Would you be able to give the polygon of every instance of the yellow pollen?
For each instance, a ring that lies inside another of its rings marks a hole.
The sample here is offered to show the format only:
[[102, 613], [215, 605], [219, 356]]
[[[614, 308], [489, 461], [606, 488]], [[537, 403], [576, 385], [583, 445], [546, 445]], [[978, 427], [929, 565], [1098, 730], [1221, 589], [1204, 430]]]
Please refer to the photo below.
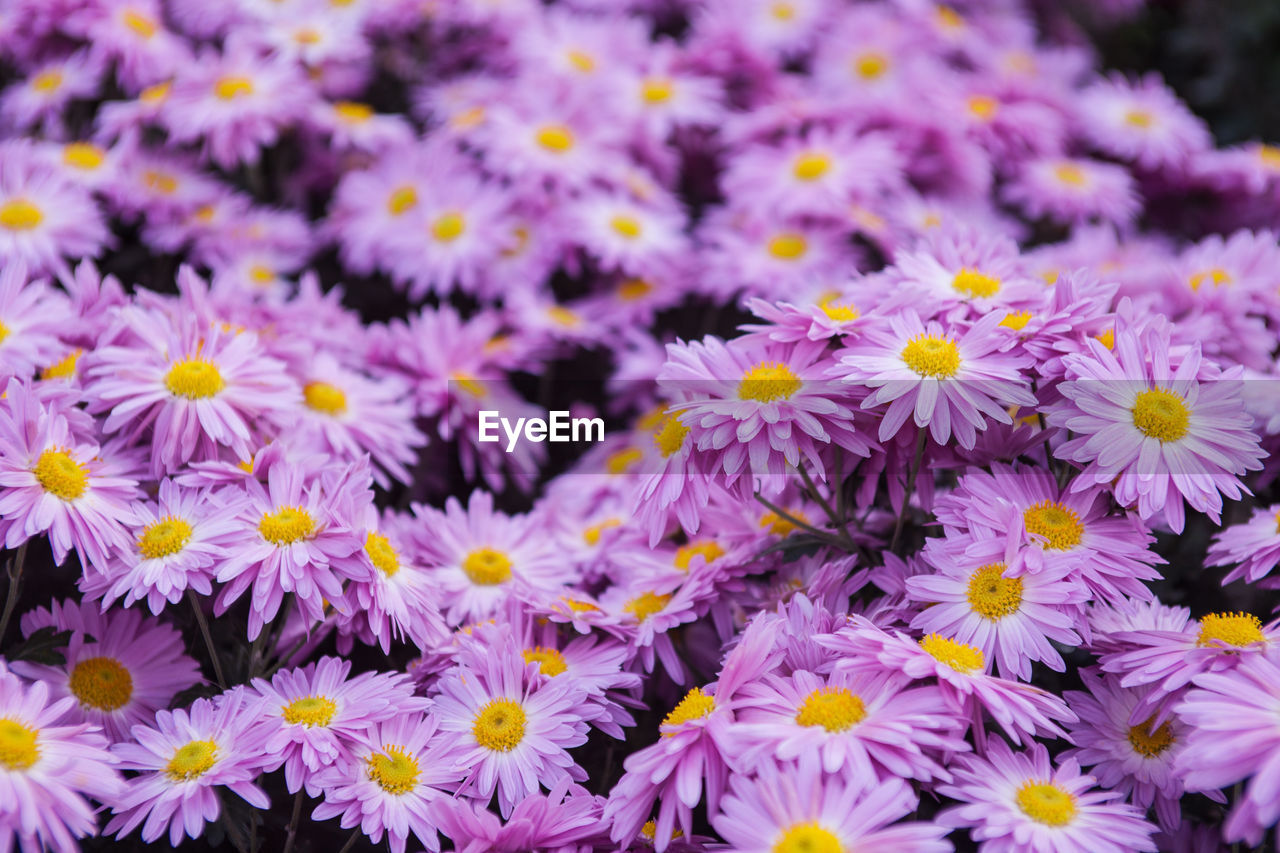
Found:
[[156, 22], [148, 16], [131, 9], [127, 9], [122, 16], [123, 23], [131, 30], [144, 39], [148, 39], [155, 35], [158, 30]]
[[450, 125], [457, 129], [463, 130], [478, 126], [483, 122], [486, 113], [484, 107], [477, 105], [461, 112], [454, 116], [450, 121]]
[[411, 791], [416, 787], [420, 773], [418, 762], [413, 754], [396, 745], [384, 745], [383, 752], [371, 754], [367, 761], [367, 769], [370, 779], [378, 784], [380, 788], [390, 794], [399, 796]]
[[[715, 710], [715, 701], [713, 696], [704, 694], [701, 688], [695, 687], [687, 693], [666, 717], [662, 721], [662, 726], [680, 726], [688, 722], [706, 717]], [[664, 732], [663, 737], [672, 737], [675, 732]]]
[[826, 316], [830, 319], [837, 322], [851, 322], [860, 318], [860, 313], [853, 304], [841, 304], [834, 302], [834, 297], [823, 301], [818, 305]]
[[452, 242], [463, 234], [466, 229], [466, 222], [460, 212], [452, 211], [443, 214], [434, 220], [431, 226], [432, 235], [439, 241], [445, 243]]
[[31, 81], [32, 88], [39, 92], [52, 92], [57, 90], [61, 85], [63, 80], [63, 76], [61, 72], [54, 70], [50, 70], [38, 74], [33, 77]]
[[217, 97], [223, 100], [230, 101], [239, 97], [252, 94], [253, 90], [253, 85], [250, 79], [240, 76], [228, 76], [220, 79], [215, 83], [214, 90]]
[[642, 225], [640, 221], [634, 217], [626, 215], [618, 215], [610, 218], [610, 224], [613, 230], [621, 236], [630, 239], [634, 239], [640, 237], [642, 233]]
[[150, 104], [157, 104], [166, 99], [170, 91], [172, 83], [167, 81], [146, 87], [139, 95], [138, 100], [143, 103]]
[[889, 66], [889, 61], [883, 54], [872, 52], [861, 55], [855, 59], [853, 66], [857, 76], [867, 80], [874, 80], [884, 75]]
[[664, 457], [668, 458], [681, 449], [689, 432], [689, 427], [683, 424], [675, 414], [668, 414], [654, 432], [654, 442]]
[[172, 195], [178, 189], [178, 182], [176, 178], [169, 174], [153, 170], [145, 170], [142, 176], [144, 185], [149, 189], [165, 195]]
[[535, 137], [537, 143], [547, 150], [558, 153], [562, 153], [571, 149], [575, 143], [574, 133], [565, 125], [545, 125], [538, 130]]
[[1080, 544], [1084, 531], [1084, 527], [1077, 513], [1058, 502], [1044, 500], [1026, 509], [1023, 514], [1024, 524], [1027, 532], [1044, 537], [1047, 541], [1045, 547], [1049, 550], [1069, 550]]
[[607, 457], [605, 465], [608, 474], [616, 475], [625, 473], [642, 460], [643, 454], [640, 449], [633, 447], [627, 447], [614, 452]]
[[1125, 116], [1125, 122], [1131, 126], [1145, 129], [1151, 126], [1153, 122], [1153, 117], [1148, 111], [1139, 109], [1130, 109]]
[[553, 305], [547, 309], [546, 313], [549, 318], [559, 325], [568, 328], [573, 328], [579, 326], [582, 321], [580, 316], [570, 309], [557, 305]]
[[101, 166], [105, 158], [105, 151], [100, 147], [91, 143], [81, 142], [76, 142], [65, 145], [63, 151], [63, 162], [73, 167], [85, 170], [94, 170]]
[[970, 577], [967, 588], [967, 598], [973, 612], [991, 621], [998, 621], [1017, 612], [1022, 602], [1023, 582], [1021, 578], [1010, 578], [1002, 576], [1006, 566], [1002, 562], [979, 567]]
[[1280, 169], [1280, 147], [1263, 144], [1258, 147], [1258, 155], [1264, 166], [1274, 169]]
[[846, 688], [833, 686], [819, 688], [813, 691], [803, 702], [797, 711], [795, 718], [796, 723], [802, 726], [820, 726], [830, 733], [843, 732], [865, 719], [867, 714], [864, 701], [857, 695]]
[[1044, 825], [1056, 827], [1063, 826], [1071, 822], [1076, 813], [1075, 799], [1073, 795], [1057, 785], [1028, 781], [1017, 790], [1016, 801], [1021, 811], [1033, 820]]
[[761, 362], [745, 372], [738, 386], [738, 397], [744, 400], [750, 399], [765, 403], [780, 399], [788, 399], [802, 387], [803, 381], [785, 364], [778, 362]]
[[211, 362], [198, 358], [187, 358], [174, 363], [167, 372], [164, 380], [167, 388], [173, 395], [193, 400], [213, 397], [225, 388], [224, 381], [216, 366]]
[[[760, 528], [768, 530], [771, 534], [779, 536], [786, 536], [797, 529], [797, 525], [789, 519], [781, 516], [777, 512], [769, 511], [762, 516], [759, 523]], [[803, 522], [808, 523], [807, 515], [798, 510], [792, 509], [787, 512], [792, 517]]]
[[808, 152], [797, 158], [793, 166], [793, 174], [796, 179], [803, 181], [814, 181], [820, 178], [829, 171], [832, 161], [829, 155], [819, 152]]
[[1022, 330], [1034, 315], [1030, 312], [1012, 312], [1002, 319], [999, 325], [1005, 327], [1018, 331]]
[[321, 33], [315, 29], [310, 27], [304, 27], [295, 31], [293, 37], [298, 44], [305, 45], [314, 45], [320, 43], [322, 39]]
[[81, 660], [73, 667], [69, 679], [69, 689], [83, 706], [109, 712], [117, 710], [128, 703], [133, 693], [133, 680], [129, 671], [117, 660], [110, 657], [100, 656]]
[[648, 78], [642, 84], [641, 92], [642, 100], [649, 104], [659, 104], [667, 102], [672, 96], [674, 89], [673, 82], [666, 78]]
[[596, 62], [592, 56], [584, 52], [577, 50], [571, 50], [565, 55], [570, 63], [579, 71], [586, 73], [593, 71], [596, 67]]
[[931, 633], [920, 640], [920, 646], [934, 658], [958, 672], [969, 673], [979, 672], [985, 670], [985, 656], [981, 649], [949, 639], [935, 633]]
[[681, 571], [688, 572], [695, 556], [700, 555], [704, 558], [705, 563], [709, 564], [725, 554], [725, 549], [713, 540], [705, 540], [699, 542], [687, 544], [678, 548], [674, 558], [674, 566]]
[[1069, 163], [1062, 163], [1054, 168], [1054, 175], [1061, 182], [1068, 185], [1078, 187], [1082, 187], [1086, 185], [1088, 181], [1086, 173], [1079, 166]]
[[950, 29], [958, 30], [965, 27], [965, 20], [960, 14], [950, 7], [944, 6], [938, 6], [936, 12], [939, 24], [944, 27]]
[[638, 622], [643, 622], [649, 617], [662, 611], [671, 600], [672, 595], [668, 594], [660, 595], [652, 591], [648, 591], [627, 601], [623, 607], [624, 612], [632, 614]]
[[310, 537], [315, 531], [315, 523], [309, 512], [300, 506], [279, 507], [275, 513], [266, 513], [262, 516], [258, 528], [263, 539], [278, 546], [286, 546]]
[[787, 21], [792, 19], [795, 14], [794, 6], [788, 2], [776, 2], [771, 7], [770, 12], [775, 19], [782, 21]]
[[962, 268], [953, 278], [952, 286], [955, 291], [971, 298], [994, 296], [1000, 289], [1001, 283], [998, 278], [988, 276], [973, 268]]
[[1166, 751], [1173, 743], [1175, 738], [1169, 721], [1164, 723], [1152, 732], [1153, 715], [1141, 724], [1129, 727], [1127, 736], [1130, 744], [1136, 753], [1147, 758], [1154, 758]]
[[334, 416], [345, 413], [347, 409], [347, 401], [345, 393], [339, 388], [331, 384], [323, 382], [308, 382], [303, 389], [304, 402], [311, 410]]
[[1258, 617], [1242, 612], [1232, 612], [1208, 614], [1200, 620], [1201, 627], [1195, 644], [1199, 647], [1204, 647], [1215, 641], [1232, 646], [1241, 647], [1266, 640]]
[[389, 197], [387, 204], [388, 212], [393, 216], [399, 216], [416, 206], [418, 202], [418, 195], [414, 186], [404, 185], [394, 190]]
[[814, 822], [792, 824], [779, 838], [772, 847], [772, 853], [847, 853], [838, 836]]
[[39, 760], [40, 750], [37, 744], [38, 730], [31, 728], [11, 719], [0, 718], [0, 767], [14, 772], [27, 770]]
[[522, 651], [526, 664], [537, 661], [542, 674], [552, 677], [558, 676], [567, 670], [567, 664], [563, 655], [559, 650], [548, 647], [539, 646]]
[[909, 341], [900, 355], [908, 367], [922, 377], [952, 377], [958, 372], [961, 362], [959, 352], [955, 343], [948, 339], [925, 335], [919, 335]]
[[47, 492], [64, 501], [74, 501], [83, 495], [88, 486], [88, 470], [86, 466], [74, 460], [67, 451], [59, 449], [48, 449], [41, 453], [33, 470], [35, 476], [40, 486]]
[[653, 287], [648, 281], [641, 279], [628, 279], [620, 284], [617, 289], [617, 294], [620, 299], [624, 301], [637, 301], [653, 291]]
[[367, 534], [364, 548], [366, 553], [373, 565], [381, 571], [388, 577], [394, 576], [400, 569], [398, 554], [386, 536], [371, 530]]
[[190, 781], [201, 776], [213, 768], [217, 760], [218, 745], [212, 740], [193, 740], [176, 749], [165, 769], [165, 773], [172, 781], [181, 782]]
[[269, 267], [259, 264], [250, 267], [248, 274], [251, 280], [255, 283], [261, 285], [269, 284], [276, 279], [275, 274]]
[[1232, 277], [1227, 271], [1220, 267], [1210, 269], [1201, 271], [1193, 274], [1189, 280], [1190, 287], [1194, 291], [1198, 291], [1207, 279], [1216, 287], [1232, 283]]
[[604, 531], [610, 529], [618, 527], [622, 524], [621, 519], [617, 518], [609, 518], [589, 527], [584, 531], [583, 536], [584, 541], [589, 545], [597, 545], [600, 541]]
[[0, 205], [0, 227], [13, 231], [24, 231], [31, 230], [40, 225], [44, 217], [40, 208], [30, 201], [24, 198], [16, 198]]
[[1114, 339], [1114, 328], [1106, 330], [1094, 337], [1099, 341], [1109, 350], [1113, 350], [1115, 342]]
[[781, 260], [794, 260], [799, 258], [807, 252], [807, 241], [802, 234], [791, 232], [785, 232], [777, 235], [770, 239], [767, 245], [767, 250], [772, 256]]
[[296, 699], [286, 705], [282, 706], [281, 712], [284, 720], [291, 724], [303, 724], [309, 728], [315, 726], [326, 726], [332, 721], [337, 709], [337, 704], [334, 700], [322, 695], [312, 695]]
[[1188, 432], [1190, 411], [1180, 396], [1163, 389], [1150, 389], [1137, 395], [1132, 411], [1133, 425], [1147, 436], [1158, 439], [1162, 442], [1174, 442], [1179, 440]]
[[591, 602], [583, 601], [567, 597], [560, 598], [573, 613], [596, 612], [601, 609]]
[[146, 527], [138, 540], [137, 545], [140, 554], [148, 559], [157, 559], [179, 553], [186, 547], [193, 533], [193, 528], [186, 520], [173, 516], [167, 516]]
[[479, 745], [496, 752], [509, 752], [518, 746], [524, 739], [527, 716], [520, 703], [503, 698], [492, 700], [482, 708], [475, 718], [472, 732]]
[[968, 98], [967, 103], [968, 108], [973, 115], [985, 121], [991, 121], [999, 110], [999, 103], [996, 99], [989, 96], [981, 95], [975, 95]]
[[510, 580], [512, 573], [512, 562], [504, 552], [486, 547], [470, 552], [462, 562], [462, 569], [472, 583], [481, 586], [494, 586]]
[[471, 396], [478, 398], [483, 398], [487, 395], [487, 391], [481, 382], [472, 377], [459, 373], [454, 373], [451, 377], [451, 381], [457, 384], [460, 389]]
[[[41, 371], [40, 378], [47, 381], [54, 379], [70, 378], [74, 376], [78, 360], [83, 351], [79, 349], [75, 349], [63, 358], [45, 368]], [[4, 339], [5, 335], [2, 325], [0, 328], [0, 342]]]
[[374, 114], [372, 107], [366, 104], [352, 101], [340, 101], [334, 104], [334, 110], [340, 119], [351, 124], [361, 124], [370, 120]]

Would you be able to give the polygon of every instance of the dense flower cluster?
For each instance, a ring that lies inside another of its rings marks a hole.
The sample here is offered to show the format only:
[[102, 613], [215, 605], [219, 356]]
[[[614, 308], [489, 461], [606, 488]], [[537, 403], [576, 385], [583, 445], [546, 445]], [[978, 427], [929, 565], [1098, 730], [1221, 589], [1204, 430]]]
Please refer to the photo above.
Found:
[[[0, 0], [0, 138], [0, 522], [7, 595], [0, 623], [0, 850], [72, 852], [90, 834], [173, 844], [215, 833], [238, 849], [342, 848], [572, 853], [646, 851], [1097, 853], [1258, 845], [1280, 818], [1280, 621], [1267, 619], [1280, 564], [1279, 389], [1280, 148], [1256, 142], [1224, 149], [1158, 77], [1101, 74], [1067, 18], [1023, 0], [559, 0]], [[481, 441], [480, 412], [533, 418], [550, 398], [609, 427], [567, 462], [539, 442]], [[1141, 3], [1093, 2], [1104, 19]]]

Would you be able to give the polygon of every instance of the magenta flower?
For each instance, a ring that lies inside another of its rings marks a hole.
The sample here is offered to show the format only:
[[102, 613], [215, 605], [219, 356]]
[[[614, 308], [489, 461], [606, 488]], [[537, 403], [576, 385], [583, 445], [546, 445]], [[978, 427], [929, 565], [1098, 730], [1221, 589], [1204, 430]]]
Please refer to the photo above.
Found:
[[[1206, 559], [1207, 565], [1220, 566], [1236, 565], [1221, 581], [1224, 585], [1243, 578], [1250, 583], [1257, 583], [1271, 573], [1280, 562], [1280, 504], [1256, 509], [1247, 522], [1226, 527], [1214, 534]], [[1260, 585], [1269, 588], [1274, 581], [1269, 580]]]

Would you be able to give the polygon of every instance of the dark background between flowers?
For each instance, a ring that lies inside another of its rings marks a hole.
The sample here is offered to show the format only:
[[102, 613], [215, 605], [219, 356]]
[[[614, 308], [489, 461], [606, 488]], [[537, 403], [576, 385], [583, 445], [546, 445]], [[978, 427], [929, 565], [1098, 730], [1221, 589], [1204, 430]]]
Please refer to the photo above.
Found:
[[[1041, 31], [1094, 43], [1101, 66], [1135, 74], [1155, 69], [1209, 123], [1219, 144], [1280, 139], [1280, 0], [1157, 0], [1131, 19], [1106, 20], [1082, 5], [1038, 0]], [[1280, 601], [1240, 583], [1221, 588], [1222, 569], [1203, 569], [1203, 558], [1213, 526], [1194, 515], [1182, 536], [1162, 535], [1155, 547], [1170, 562], [1155, 589], [1163, 602], [1191, 607], [1194, 616], [1214, 610], [1245, 609], [1265, 618]], [[234, 795], [224, 796], [225, 826], [210, 826], [202, 838], [184, 843], [182, 850], [282, 849], [293, 800], [277, 771], [261, 781], [272, 797], [272, 809], [257, 816]], [[562, 382], [526, 374], [514, 377], [516, 387], [529, 399], [548, 408], [563, 408], [580, 399], [603, 408], [608, 364], [598, 353], [585, 352], [550, 365], [546, 373]], [[640, 712], [625, 744], [597, 734], [574, 754], [590, 775], [589, 788], [605, 794], [621, 775], [623, 757], [653, 740], [658, 724], [674, 700], [651, 694], [650, 710]], [[313, 264], [326, 286], [343, 283], [346, 303], [370, 322], [405, 316], [415, 308], [384, 279], [345, 277], [333, 254], [323, 254]], [[464, 497], [471, 490], [449, 449], [436, 441], [424, 454], [413, 487], [392, 489], [386, 502], [406, 508], [412, 500], [440, 504], [449, 493]], [[125, 228], [116, 226], [120, 248], [100, 264], [128, 284], [172, 292], [178, 258], [151, 255]], [[16, 614], [74, 594], [78, 568], [73, 558], [61, 567], [54, 566], [46, 543], [31, 543]], [[733, 309], [692, 301], [658, 317], [657, 328], [676, 337], [695, 338], [710, 333], [730, 336], [745, 316]], [[246, 673], [245, 602], [211, 624], [229, 679]], [[265, 156], [263, 170], [228, 177], [265, 202], [278, 201], [278, 177], [290, 169], [297, 157], [287, 139]], [[681, 190], [694, 215], [716, 200], [714, 154], [699, 154], [685, 161]], [[342, 847], [351, 833], [333, 820], [315, 824], [305, 819], [315, 803], [307, 803], [295, 848], [300, 853], [331, 853]], [[412, 647], [396, 646], [388, 658], [378, 650], [357, 646], [350, 655], [357, 669], [401, 669], [415, 657]], [[407, 112], [407, 92], [387, 76], [371, 88], [371, 101], [382, 111]], [[1076, 688], [1075, 667], [1089, 664], [1088, 654], [1072, 653], [1065, 677], [1037, 666], [1037, 683], [1055, 692]], [[164, 615], [184, 631], [190, 653], [209, 672], [207, 657], [187, 608], [173, 608]], [[1280, 489], [1269, 483], [1253, 500], [1227, 507], [1224, 522], [1244, 520], [1254, 504], [1280, 501]], [[84, 850], [139, 851], [150, 848], [135, 833], [122, 840], [88, 839]], [[591, 280], [589, 271], [578, 277], [557, 276], [552, 284], [558, 296], [568, 299], [585, 291]], [[1202, 821], [1220, 821], [1222, 809], [1201, 796], [1183, 801]], [[534, 496], [509, 489], [498, 497], [501, 506], [510, 511], [527, 510]], [[573, 459], [570, 447], [550, 445], [551, 455], [546, 477], [562, 471]], [[12, 653], [20, 640], [16, 617], [7, 637], [0, 637], [0, 651]], [[1193, 203], [1177, 217], [1192, 238], [1198, 237]], [[926, 530], [917, 522], [905, 549], [918, 548]], [[196, 688], [177, 699], [179, 706], [216, 690]], [[326, 198], [306, 199], [311, 214], [322, 216]], [[663, 32], [678, 33], [685, 23], [677, 19], [662, 23]], [[359, 838], [352, 851], [387, 849]], [[925, 800], [917, 817], [927, 819], [937, 808]], [[428, 58], [422, 63], [426, 73], [439, 73]], [[695, 673], [695, 681], [709, 681], [715, 673]], [[336, 653], [330, 640], [316, 654]]]

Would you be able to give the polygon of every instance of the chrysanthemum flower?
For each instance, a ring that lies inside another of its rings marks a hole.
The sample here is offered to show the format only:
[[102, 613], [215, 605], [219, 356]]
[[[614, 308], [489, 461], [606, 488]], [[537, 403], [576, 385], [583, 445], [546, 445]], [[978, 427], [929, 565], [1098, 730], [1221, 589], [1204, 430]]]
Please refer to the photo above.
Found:
[[1280, 562], [1280, 504], [1256, 509], [1247, 522], [1226, 527], [1215, 533], [1206, 556], [1206, 564], [1216, 566], [1236, 565], [1221, 581], [1224, 585], [1243, 578], [1249, 583], [1256, 583], [1271, 573]]
[[86, 187], [79, 186], [54, 167], [42, 162], [31, 152], [15, 141], [0, 144], [0, 262], [4, 267], [21, 261], [35, 274], [66, 269], [64, 258], [94, 258], [110, 240], [102, 215]]
[[48, 365], [62, 348], [60, 337], [68, 308], [68, 304], [41, 280], [28, 282], [26, 263], [19, 260], [5, 264], [0, 273], [0, 380], [16, 379], [27, 380], [37, 370]]
[[667, 196], [637, 201], [619, 192], [587, 194], [574, 205], [573, 215], [580, 242], [594, 254], [605, 269], [617, 268], [636, 274], [645, 274], [673, 263], [687, 247], [683, 232], [684, 218], [676, 202]]
[[800, 853], [807, 851], [854, 851], [866, 853], [946, 853], [954, 848], [945, 838], [948, 828], [924, 823], [893, 823], [911, 812], [917, 800], [914, 793], [902, 780], [890, 778], [871, 786], [848, 777], [824, 775], [799, 769], [795, 765], [764, 763], [755, 776], [734, 775], [730, 792], [722, 799], [720, 811], [709, 818], [716, 831], [739, 853]]
[[24, 616], [22, 624], [25, 636], [44, 626], [73, 632], [64, 653], [66, 664], [54, 666], [18, 660], [11, 665], [15, 673], [47, 683], [55, 697], [72, 696], [77, 702], [67, 714], [69, 720], [100, 726], [112, 742], [125, 742], [133, 725], [151, 722], [156, 711], [167, 706], [176, 694], [201, 680], [196, 662], [183, 653], [183, 639], [175, 628], [144, 617], [136, 609], [102, 613], [94, 603], [67, 600], [60, 605], [56, 601], [47, 613], [42, 609]]
[[590, 795], [566, 777], [550, 787], [550, 794], [534, 793], [517, 803], [505, 825], [492, 812], [465, 798], [440, 798], [431, 804], [429, 812], [441, 833], [452, 840], [457, 851], [503, 850], [516, 851], [543, 849], [572, 850], [599, 849], [608, 844], [601, 818], [602, 798]]
[[1046, 747], [1034, 742], [1028, 751], [1014, 753], [1003, 741], [994, 740], [986, 756], [960, 755], [952, 766], [956, 776], [956, 784], [939, 786], [938, 792], [964, 803], [941, 812], [935, 820], [947, 826], [970, 828], [970, 835], [985, 853], [1127, 853], [1157, 850], [1151, 839], [1156, 827], [1143, 820], [1139, 812], [1130, 805], [1114, 802], [1124, 796], [1118, 792], [1094, 790], [1095, 777], [1081, 774], [1074, 758], [1052, 767]]
[[923, 323], [916, 312], [906, 309], [888, 318], [887, 328], [868, 325], [858, 339], [840, 353], [840, 364], [830, 371], [842, 381], [875, 389], [862, 403], [864, 410], [887, 404], [878, 432], [883, 442], [896, 434], [910, 415], [919, 429], [928, 428], [936, 443], [944, 444], [954, 435], [961, 447], [973, 448], [977, 431], [986, 430], [988, 418], [1007, 425], [1013, 422], [1005, 406], [1036, 406], [1036, 400], [1020, 370], [1030, 363], [1026, 357], [1000, 351], [1006, 342], [999, 312], [988, 314], [968, 328], [947, 328], [936, 322]]
[[1079, 123], [1088, 139], [1105, 153], [1135, 163], [1145, 169], [1177, 169], [1183, 167], [1191, 157], [1209, 148], [1212, 140], [1202, 120], [1192, 114], [1185, 104], [1165, 85], [1158, 74], [1150, 73], [1137, 80], [1128, 80], [1115, 73], [1094, 83], [1082, 92], [1079, 101]]
[[1084, 158], [1051, 157], [1024, 162], [1017, 177], [1004, 188], [1004, 197], [1034, 219], [1044, 217], [1066, 224], [1098, 222], [1121, 226], [1131, 223], [1142, 208], [1132, 177], [1126, 169], [1115, 164]]
[[221, 809], [218, 788], [225, 788], [257, 808], [266, 808], [270, 802], [266, 793], [253, 782], [270, 756], [264, 754], [265, 733], [253, 726], [263, 700], [243, 688], [236, 688], [213, 701], [199, 698], [189, 709], [159, 710], [153, 726], [135, 726], [132, 740], [112, 747], [122, 769], [138, 771], [121, 793], [108, 801], [114, 815], [103, 831], [121, 838], [142, 824], [142, 839], [149, 843], [163, 837], [167, 828], [169, 843], [176, 847], [184, 837], [198, 838], [206, 822], [218, 819]]
[[9, 852], [17, 846], [22, 852], [48, 850], [54, 853], [74, 853], [81, 848], [75, 840], [97, 832], [95, 812], [83, 795], [108, 801], [123, 785], [105, 740], [92, 725], [60, 725], [76, 700], [68, 697], [50, 703], [49, 686], [41, 681], [26, 684], [0, 662], [0, 847]]
[[941, 315], [952, 319], [975, 319], [998, 308], [1019, 309], [1043, 300], [1043, 283], [1030, 277], [1015, 241], [997, 229], [979, 231], [967, 223], [963, 225], [940, 226], [937, 233], [931, 233], [918, 249], [898, 254], [888, 272], [899, 286], [890, 293], [883, 310], [891, 306], [903, 306], [919, 312], [925, 318]]
[[427, 700], [415, 697], [408, 676], [402, 673], [382, 673], [364, 672], [350, 679], [351, 662], [323, 656], [318, 662], [299, 669], [280, 671], [269, 681], [254, 678], [253, 689], [266, 700], [261, 709], [264, 718], [258, 724], [269, 734], [263, 748], [272, 758], [266, 769], [271, 770], [283, 764], [287, 788], [292, 794], [305, 786], [312, 797], [321, 793], [315, 775], [338, 760], [351, 759], [353, 747], [372, 725], [398, 715], [409, 715], [427, 708]]
[[32, 68], [24, 80], [6, 89], [0, 100], [0, 116], [10, 128], [29, 130], [39, 127], [56, 134], [63, 129], [62, 114], [73, 99], [92, 99], [99, 89], [103, 68], [102, 63], [86, 49], [71, 54], [48, 60]]

